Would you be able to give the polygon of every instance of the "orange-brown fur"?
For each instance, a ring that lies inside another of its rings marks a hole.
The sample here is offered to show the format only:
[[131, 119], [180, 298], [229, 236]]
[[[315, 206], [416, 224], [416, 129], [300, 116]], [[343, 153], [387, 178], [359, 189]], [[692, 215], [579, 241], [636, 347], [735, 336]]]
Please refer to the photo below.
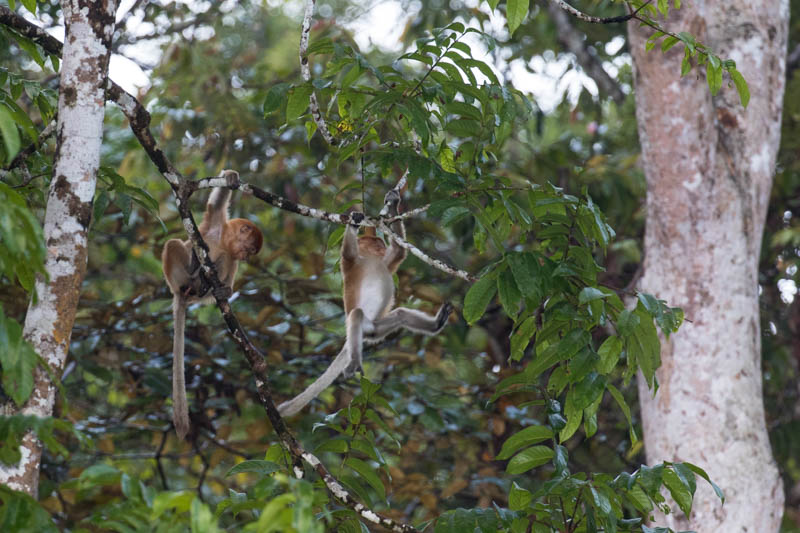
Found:
[[[395, 239], [391, 239], [388, 249], [382, 238], [375, 237], [374, 228], [367, 228], [366, 234], [358, 238], [356, 226], [348, 226], [345, 230], [341, 250], [341, 267], [343, 278], [343, 294], [347, 340], [341, 351], [320, 377], [294, 398], [278, 406], [279, 411], [286, 416], [296, 413], [317, 396], [341, 374], [351, 377], [361, 366], [363, 343], [374, 343], [400, 328], [428, 335], [436, 335], [444, 326], [453, 307], [446, 302], [435, 316], [413, 309], [401, 308], [393, 309], [395, 288], [392, 276], [408, 253]], [[395, 216], [400, 198], [398, 191], [388, 192], [384, 201], [386, 214]], [[401, 219], [392, 223], [392, 230], [400, 239], [405, 239], [405, 230]]]
[[[173, 420], [179, 437], [183, 439], [189, 430], [188, 407], [186, 399], [183, 364], [185, 315], [188, 304], [199, 302], [207, 303], [214, 299], [200, 275], [199, 263], [193, 264], [191, 240], [171, 239], [165, 243], [162, 253], [162, 267], [166, 281], [173, 295], [174, 338], [173, 343]], [[259, 252], [263, 243], [263, 237], [260, 231], [252, 222], [241, 218], [228, 220], [228, 206], [231, 194], [230, 189], [214, 189], [209, 197], [203, 219], [198, 229], [209, 249], [209, 257], [214, 264], [219, 278], [227, 291], [219, 297], [230, 296], [239, 260], [245, 260]], [[238, 180], [238, 174], [232, 171], [224, 171], [223, 176], [230, 180]]]

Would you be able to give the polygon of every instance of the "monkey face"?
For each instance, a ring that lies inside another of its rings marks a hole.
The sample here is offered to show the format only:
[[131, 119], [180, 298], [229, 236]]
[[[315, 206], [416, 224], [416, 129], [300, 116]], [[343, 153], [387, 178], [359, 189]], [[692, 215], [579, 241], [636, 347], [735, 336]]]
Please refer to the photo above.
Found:
[[232, 256], [237, 260], [247, 260], [250, 256], [255, 255], [260, 251], [263, 243], [263, 237], [261, 232], [252, 222], [242, 219], [234, 219], [228, 222], [232, 236], [232, 241], [229, 246], [229, 250]]

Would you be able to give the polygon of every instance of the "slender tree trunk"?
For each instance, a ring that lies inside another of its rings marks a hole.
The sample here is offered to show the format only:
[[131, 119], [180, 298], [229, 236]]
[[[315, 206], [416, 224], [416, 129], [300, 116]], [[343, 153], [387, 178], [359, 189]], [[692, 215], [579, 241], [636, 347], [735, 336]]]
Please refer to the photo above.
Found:
[[667, 23], [669, 28], [687, 29], [724, 58], [732, 58], [749, 83], [752, 96], [747, 110], [741, 107], [735, 88], [726, 83], [715, 98], [707, 90], [704, 67], [680, 79], [681, 45], [666, 54], [644, 51], [646, 32], [632, 24], [629, 29], [634, 65], [638, 125], [648, 186], [643, 289], [684, 308], [689, 322], [662, 347], [662, 367], [657, 374], [660, 387], [655, 397], [641, 379], [639, 385], [648, 463], [686, 460], [702, 466], [723, 489], [727, 498], [724, 507], [702, 482], [689, 521], [678, 511], [665, 519], [676, 530], [693, 529], [701, 533], [771, 533], [779, 530], [784, 498], [783, 489], [771, 452], [763, 409], [758, 300], [758, 259], [780, 134], [789, 12], [787, 0], [688, 1]]
[[[40, 277], [35, 284], [37, 299], [29, 305], [24, 327], [24, 334], [56, 375], [61, 375], [67, 355], [81, 286], [86, 271], [88, 236], [102, 138], [106, 77], [117, 1], [64, 0], [62, 4], [66, 29], [60, 80], [57, 132], [57, 144], [53, 174], [46, 209], [44, 232], [47, 250], [45, 269], [50, 280]], [[37, 496], [41, 445], [30, 432], [23, 440], [20, 463], [10, 467], [0, 465], [0, 483]], [[34, 377], [34, 387], [31, 397], [20, 412], [44, 417], [52, 414], [56, 388], [44, 371], [37, 370]]]

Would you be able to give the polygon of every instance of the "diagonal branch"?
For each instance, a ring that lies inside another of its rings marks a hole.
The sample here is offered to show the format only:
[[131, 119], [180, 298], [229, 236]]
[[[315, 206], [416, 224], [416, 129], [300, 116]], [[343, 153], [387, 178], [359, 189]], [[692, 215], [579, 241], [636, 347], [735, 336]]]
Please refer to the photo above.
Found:
[[36, 140], [20, 150], [11, 162], [5, 167], [0, 170], [0, 175], [4, 174], [18, 167], [24, 163], [26, 159], [42, 146], [47, 139], [55, 132], [57, 121], [57, 113], [39, 134]]
[[[233, 312], [228, 301], [214, 297], [232, 337], [242, 350], [254, 376], [259, 400], [279, 438], [293, 458], [293, 473], [299, 480], [306, 475], [301, 463], [307, 463], [322, 479], [331, 495], [367, 521], [398, 533], [417, 533], [414, 527], [378, 514], [356, 500], [327, 469], [315, 455], [306, 451], [290, 432], [274, 405], [267, 375], [268, 368], [263, 355], [252, 343]], [[149, 129], [150, 115], [134, 97], [109, 80], [111, 86], [106, 95], [119, 104], [129, 120], [131, 129], [159, 170], [172, 187], [180, 216], [207, 277], [213, 287], [219, 289], [224, 288], [209, 257], [207, 245], [202, 238], [191, 212], [188, 200], [193, 188], [186, 185], [187, 181], [174, 167], [158, 147]], [[61, 43], [42, 30], [4, 6], [0, 6], [0, 23], [17, 31], [37, 42], [49, 53], [60, 55]]]
[[417, 247], [400, 237], [395, 233], [381, 220], [377, 227], [397, 243], [401, 247], [407, 250], [424, 262], [446, 273], [464, 280], [471, 283], [479, 280], [476, 277], [462, 270], [457, 269], [448, 265], [440, 260], [431, 257]]

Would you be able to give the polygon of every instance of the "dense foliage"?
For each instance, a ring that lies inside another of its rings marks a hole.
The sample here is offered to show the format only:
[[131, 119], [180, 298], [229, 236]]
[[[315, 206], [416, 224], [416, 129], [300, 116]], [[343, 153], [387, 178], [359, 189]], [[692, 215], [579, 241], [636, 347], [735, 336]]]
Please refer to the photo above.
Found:
[[[310, 36], [311, 81], [303, 81], [298, 65], [298, 6], [239, 2], [192, 5], [152, 2], [137, 6], [120, 21], [117, 52], [149, 40], [159, 44], [148, 90], [139, 97], [153, 115], [153, 132], [162, 148], [187, 176], [206, 177], [226, 167], [240, 170], [242, 179], [297, 202], [336, 213], [355, 206], [375, 216], [384, 195], [408, 169], [407, 209], [430, 206], [407, 221], [408, 239], [425, 252], [479, 278], [474, 284], [449, 275], [410, 255], [398, 273], [398, 303], [429, 311], [450, 299], [460, 311], [437, 339], [398, 334], [367, 352], [364, 376], [334, 386], [288, 424], [356, 498], [373, 509], [431, 531], [662, 531], [642, 523], [668, 492], [686, 514], [698, 482], [710, 481], [700, 465], [677, 463], [644, 466], [632, 376], [639, 370], [655, 391], [660, 342], [680, 327], [683, 312], [654, 296], [627, 290], [641, 260], [641, 204], [644, 194], [631, 97], [618, 104], [581, 86], [551, 109], [508, 79], [509, 62], [526, 57], [578, 67], [560, 52], [556, 30], [535, 3], [489, 1], [513, 31], [494, 30], [486, 10], [433, 1], [413, 3], [400, 54], [359, 47], [345, 22], [364, 14], [347, 2], [318, 4], [322, 17]], [[39, 500], [0, 488], [0, 530], [151, 531], [366, 531], [353, 511], [339, 507], [319, 481], [294, 480], [288, 460], [255, 397], [253, 379], [214, 306], [191, 308], [187, 334], [187, 380], [193, 429], [189, 443], [177, 442], [170, 423], [171, 313], [159, 260], [162, 243], [182, 233], [168, 186], [139, 147], [120, 111], [109, 105], [85, 282], [55, 418], [40, 420], [14, 416], [0, 419], [0, 462], [14, 462], [23, 429], [33, 427], [46, 446]], [[341, 227], [282, 211], [237, 193], [233, 213], [255, 221], [265, 234], [265, 250], [240, 273], [232, 306], [253, 340], [266, 353], [273, 388], [280, 399], [291, 397], [317, 376], [340, 349], [344, 334], [338, 254]], [[781, 304], [777, 280], [796, 280], [798, 229], [792, 211], [798, 179], [796, 105], [787, 101], [783, 152], [764, 251], [765, 389], [773, 442], [788, 488], [799, 483], [800, 419], [795, 411], [797, 305]], [[30, 393], [31, 370], [39, 361], [20, 335], [32, 282], [44, 255], [40, 224], [51, 173], [53, 142], [48, 141], [0, 181], [0, 358], [3, 399], [21, 405]], [[32, 43], [0, 26], [0, 131], [4, 166], [54, 118], [58, 62]], [[731, 65], [683, 34], [660, 41], [661, 50], [683, 42], [689, 59], [703, 65], [711, 90], [738, 90], [744, 104], [747, 90]], [[611, 51], [624, 26], [582, 25], [598, 56], [616, 66], [618, 84], [629, 93], [630, 71], [625, 46]], [[308, 110], [310, 96], [315, 93], [336, 145], [326, 144]], [[22, 2], [47, 24], [56, 22], [55, 4]], [[650, 16], [676, 5], [658, 1]], [[800, 527], [790, 511], [785, 531]], [[722, 87], [723, 68], [734, 87]]]

